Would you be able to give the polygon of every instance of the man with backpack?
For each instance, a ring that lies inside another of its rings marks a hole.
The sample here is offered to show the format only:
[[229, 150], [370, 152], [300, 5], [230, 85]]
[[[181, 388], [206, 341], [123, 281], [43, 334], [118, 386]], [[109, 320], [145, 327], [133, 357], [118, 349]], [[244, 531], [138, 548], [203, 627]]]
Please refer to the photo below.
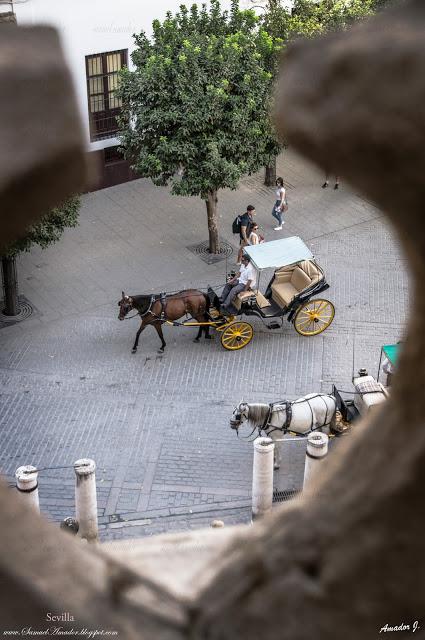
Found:
[[255, 207], [252, 205], [248, 205], [245, 213], [237, 217], [234, 221], [232, 227], [234, 233], [237, 233], [239, 230], [240, 242], [240, 246], [238, 254], [237, 263], [239, 265], [241, 264], [241, 260], [244, 247], [249, 244], [248, 240], [251, 229], [251, 227], [254, 223], [254, 217], [256, 214]]

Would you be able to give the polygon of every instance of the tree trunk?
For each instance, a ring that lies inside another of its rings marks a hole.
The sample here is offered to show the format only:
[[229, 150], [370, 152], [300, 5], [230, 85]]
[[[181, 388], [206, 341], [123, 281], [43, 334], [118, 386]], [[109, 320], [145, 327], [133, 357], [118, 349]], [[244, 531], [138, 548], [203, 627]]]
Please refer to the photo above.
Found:
[[269, 164], [265, 166], [265, 175], [264, 184], [267, 186], [274, 186], [276, 182], [276, 157], [272, 158]]
[[15, 316], [19, 313], [18, 290], [17, 284], [16, 263], [15, 257], [2, 257], [3, 289], [4, 287], [4, 300], [5, 306], [3, 310], [2, 310], [5, 315], [11, 316]]
[[208, 193], [206, 201], [208, 223], [209, 239], [209, 249], [210, 253], [217, 254], [219, 251], [218, 228], [217, 225], [217, 191], [214, 190]]

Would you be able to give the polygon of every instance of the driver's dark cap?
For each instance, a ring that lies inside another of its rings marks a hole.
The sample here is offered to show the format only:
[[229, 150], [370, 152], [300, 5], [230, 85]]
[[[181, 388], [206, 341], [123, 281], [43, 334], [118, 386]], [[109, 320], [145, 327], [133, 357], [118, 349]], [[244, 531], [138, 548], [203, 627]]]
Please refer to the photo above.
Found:
[[252, 205], [248, 205], [247, 207], [247, 211], [254, 211], [255, 209], [256, 208]]

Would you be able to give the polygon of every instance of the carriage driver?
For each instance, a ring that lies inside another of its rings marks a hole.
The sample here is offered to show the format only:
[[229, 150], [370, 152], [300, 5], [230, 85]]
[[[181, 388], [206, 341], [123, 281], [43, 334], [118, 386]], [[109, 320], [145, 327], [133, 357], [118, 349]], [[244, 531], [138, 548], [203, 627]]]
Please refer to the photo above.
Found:
[[240, 292], [255, 288], [256, 282], [256, 273], [249, 256], [247, 254], [243, 254], [239, 273], [226, 284], [219, 299], [222, 310], [228, 314], [237, 314], [237, 310], [233, 304], [233, 300]]

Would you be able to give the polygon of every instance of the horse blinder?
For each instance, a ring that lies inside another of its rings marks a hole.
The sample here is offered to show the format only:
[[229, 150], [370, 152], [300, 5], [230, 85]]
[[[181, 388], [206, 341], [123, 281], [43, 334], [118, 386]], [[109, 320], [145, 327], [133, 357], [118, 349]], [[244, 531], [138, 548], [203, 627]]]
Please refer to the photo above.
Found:
[[120, 308], [118, 319], [121, 321], [124, 320], [125, 317], [132, 308], [132, 306], [131, 299], [126, 296], [117, 303]]

